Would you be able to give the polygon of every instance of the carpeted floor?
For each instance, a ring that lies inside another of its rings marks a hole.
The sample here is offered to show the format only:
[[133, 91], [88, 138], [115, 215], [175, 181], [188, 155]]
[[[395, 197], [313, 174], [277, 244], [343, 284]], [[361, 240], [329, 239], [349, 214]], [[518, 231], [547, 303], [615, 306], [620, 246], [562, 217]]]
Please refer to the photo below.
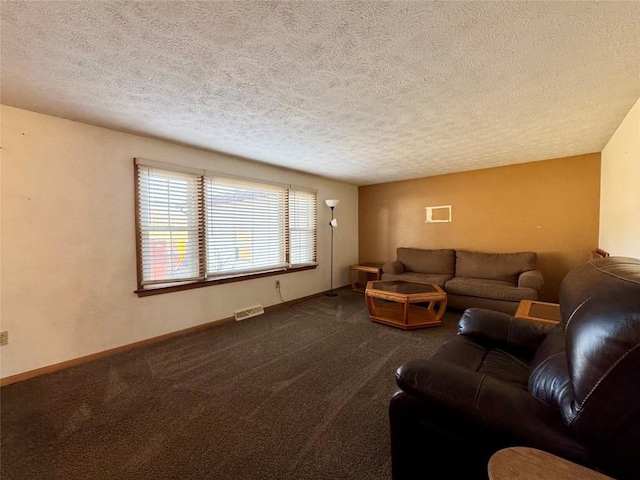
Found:
[[447, 311], [442, 327], [407, 332], [370, 322], [362, 296], [342, 288], [337, 298], [321, 297], [278, 309], [248, 320], [220, 325], [133, 351], [1, 388], [1, 479], [29, 479], [280, 479], [391, 479], [387, 407], [395, 388], [394, 370], [406, 360], [426, 356], [455, 333], [459, 314]]

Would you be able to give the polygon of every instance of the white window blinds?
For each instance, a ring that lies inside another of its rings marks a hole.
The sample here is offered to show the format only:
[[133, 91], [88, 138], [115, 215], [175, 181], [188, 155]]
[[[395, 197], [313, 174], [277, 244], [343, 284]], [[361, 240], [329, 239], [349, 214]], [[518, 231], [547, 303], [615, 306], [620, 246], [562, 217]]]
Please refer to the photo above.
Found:
[[136, 158], [136, 205], [138, 268], [138, 290], [144, 290], [208, 280], [214, 280], [315, 265], [317, 228], [316, 223], [317, 196], [315, 192], [307, 189], [243, 179], [229, 178], [184, 167], [168, 165]]
[[244, 272], [283, 269], [287, 266], [286, 258], [285, 221], [286, 204], [288, 191], [285, 187], [224, 178], [205, 178], [207, 254], [207, 276], [213, 276]]
[[294, 265], [316, 264], [316, 226], [317, 196], [315, 192], [296, 189], [292, 189], [289, 193], [289, 235], [290, 263]]
[[203, 212], [201, 202], [202, 178], [189, 174], [162, 170], [142, 165], [137, 167], [138, 187], [138, 229], [141, 285], [195, 280], [203, 278], [200, 266], [204, 243], [203, 233], [200, 225]]

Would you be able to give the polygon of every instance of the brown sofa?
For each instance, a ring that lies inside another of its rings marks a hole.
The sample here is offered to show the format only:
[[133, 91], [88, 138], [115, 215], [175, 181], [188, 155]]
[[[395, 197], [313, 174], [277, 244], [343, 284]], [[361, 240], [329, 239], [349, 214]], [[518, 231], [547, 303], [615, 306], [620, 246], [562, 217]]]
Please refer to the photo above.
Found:
[[461, 309], [472, 307], [486, 308], [514, 314], [521, 300], [538, 300], [538, 290], [543, 286], [543, 274], [536, 269], [537, 254], [533, 252], [499, 253], [488, 253], [448, 249], [423, 249], [400, 247], [397, 251], [397, 259], [382, 266], [382, 281], [400, 280], [421, 283], [436, 283], [448, 293], [448, 306]]

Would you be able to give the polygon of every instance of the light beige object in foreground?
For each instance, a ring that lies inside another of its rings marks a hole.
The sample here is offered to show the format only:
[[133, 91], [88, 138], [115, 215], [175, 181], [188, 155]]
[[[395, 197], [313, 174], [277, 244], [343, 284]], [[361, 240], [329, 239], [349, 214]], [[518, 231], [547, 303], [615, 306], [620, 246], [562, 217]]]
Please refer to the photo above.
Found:
[[538, 449], [526, 447], [509, 447], [496, 452], [489, 461], [488, 468], [489, 480], [553, 480], [558, 479], [604, 480], [612, 478], [600, 473]]

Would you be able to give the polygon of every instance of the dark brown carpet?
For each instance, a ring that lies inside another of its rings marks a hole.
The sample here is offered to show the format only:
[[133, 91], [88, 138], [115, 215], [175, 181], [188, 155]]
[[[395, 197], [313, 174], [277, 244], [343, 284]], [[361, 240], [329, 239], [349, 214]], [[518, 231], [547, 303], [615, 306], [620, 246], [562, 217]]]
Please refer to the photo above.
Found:
[[459, 314], [448, 312], [442, 327], [407, 332], [370, 322], [362, 295], [341, 289], [337, 298], [322, 297], [275, 309], [261, 316], [235, 323], [227, 323], [136, 350], [1, 388], [1, 479], [297, 479], [391, 479], [387, 405], [395, 389], [394, 369], [409, 359], [426, 356], [455, 333]]

